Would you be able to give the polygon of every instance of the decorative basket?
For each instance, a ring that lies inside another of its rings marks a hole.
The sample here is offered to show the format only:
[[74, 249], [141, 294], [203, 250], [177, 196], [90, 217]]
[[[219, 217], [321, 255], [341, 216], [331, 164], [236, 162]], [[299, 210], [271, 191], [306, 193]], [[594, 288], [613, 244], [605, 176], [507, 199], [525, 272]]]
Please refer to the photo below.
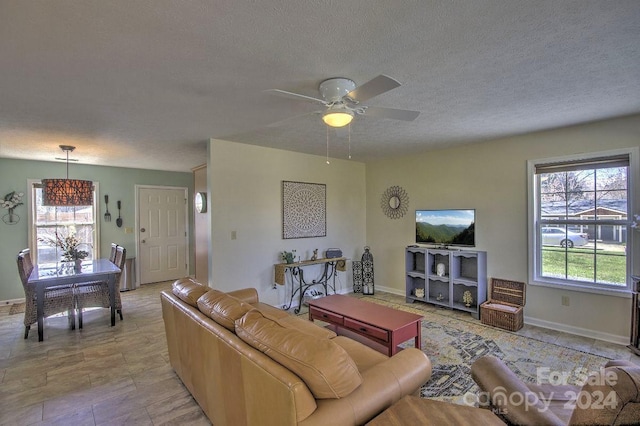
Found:
[[524, 282], [511, 281], [502, 279], [493, 278], [491, 284], [491, 292], [490, 299], [480, 305], [481, 322], [484, 324], [497, 327], [511, 331], [516, 331], [522, 328], [524, 324], [523, 317], [523, 306], [525, 305], [526, 295]]

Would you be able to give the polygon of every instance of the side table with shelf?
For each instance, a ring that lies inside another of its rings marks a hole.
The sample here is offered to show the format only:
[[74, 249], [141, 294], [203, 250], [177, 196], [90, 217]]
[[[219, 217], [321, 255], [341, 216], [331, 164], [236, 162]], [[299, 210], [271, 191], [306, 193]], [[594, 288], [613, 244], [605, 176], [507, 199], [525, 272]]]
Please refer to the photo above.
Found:
[[[405, 253], [406, 281], [406, 302], [420, 301], [468, 312], [475, 318], [479, 319], [480, 312], [479, 307], [486, 299], [487, 295], [486, 252], [482, 251], [454, 250], [435, 248], [415, 247], [407, 247]], [[470, 296], [470, 301], [465, 299]]]

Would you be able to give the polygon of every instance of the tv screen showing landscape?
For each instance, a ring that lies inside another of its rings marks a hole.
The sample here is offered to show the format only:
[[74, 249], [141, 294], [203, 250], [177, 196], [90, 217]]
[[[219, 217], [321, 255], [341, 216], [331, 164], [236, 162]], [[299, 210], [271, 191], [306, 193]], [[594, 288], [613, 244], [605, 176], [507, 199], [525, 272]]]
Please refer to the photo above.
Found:
[[443, 245], [468, 246], [475, 246], [475, 209], [454, 209], [452, 210], [416, 210], [416, 243]]

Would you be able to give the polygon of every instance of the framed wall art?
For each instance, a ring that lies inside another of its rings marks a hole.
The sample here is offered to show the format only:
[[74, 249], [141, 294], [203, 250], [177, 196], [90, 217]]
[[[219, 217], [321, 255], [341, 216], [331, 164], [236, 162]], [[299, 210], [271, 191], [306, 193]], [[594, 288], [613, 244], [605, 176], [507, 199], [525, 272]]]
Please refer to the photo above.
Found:
[[318, 237], [322, 237], [326, 236], [326, 184], [321, 184], [287, 181], [282, 181], [282, 235], [283, 239], [288, 239]]

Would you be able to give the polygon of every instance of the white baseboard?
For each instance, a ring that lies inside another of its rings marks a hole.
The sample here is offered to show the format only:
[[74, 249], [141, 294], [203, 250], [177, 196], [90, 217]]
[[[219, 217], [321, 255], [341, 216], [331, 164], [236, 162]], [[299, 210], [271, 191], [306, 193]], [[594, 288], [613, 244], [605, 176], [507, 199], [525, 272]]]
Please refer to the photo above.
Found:
[[0, 305], [9, 305], [17, 303], [23, 303], [25, 302], [25, 298], [21, 298], [19, 299], [12, 299], [0, 301]]
[[629, 342], [629, 336], [622, 336], [609, 333], [601, 332], [584, 328], [572, 326], [560, 323], [557, 323], [525, 316], [524, 319], [525, 324], [532, 325], [540, 327], [563, 332], [575, 335], [604, 341], [621, 345], [627, 345]]

